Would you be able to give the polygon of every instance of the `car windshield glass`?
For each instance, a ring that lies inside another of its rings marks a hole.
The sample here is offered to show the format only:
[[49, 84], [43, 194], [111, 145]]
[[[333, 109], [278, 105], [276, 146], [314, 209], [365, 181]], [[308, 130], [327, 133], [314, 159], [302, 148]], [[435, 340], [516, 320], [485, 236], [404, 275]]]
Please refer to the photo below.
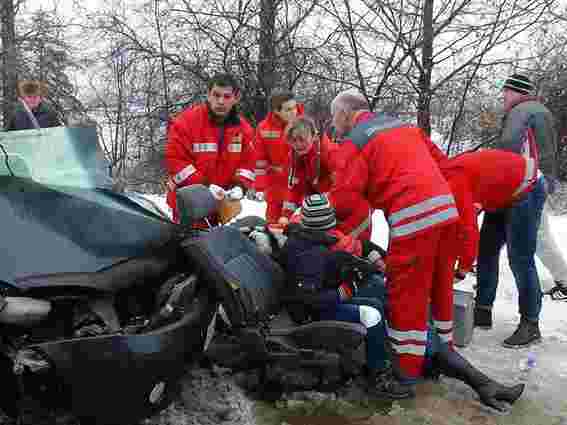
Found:
[[0, 176], [12, 176], [32, 179], [40, 184], [83, 188], [111, 188], [113, 183], [109, 171], [109, 164], [98, 141], [96, 128], [78, 128], [57, 127], [20, 131], [0, 132]]

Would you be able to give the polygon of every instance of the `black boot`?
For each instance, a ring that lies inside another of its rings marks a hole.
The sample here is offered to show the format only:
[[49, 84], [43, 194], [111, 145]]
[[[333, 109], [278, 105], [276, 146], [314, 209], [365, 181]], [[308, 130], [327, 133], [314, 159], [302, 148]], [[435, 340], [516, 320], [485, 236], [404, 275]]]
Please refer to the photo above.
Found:
[[474, 326], [483, 329], [487, 330], [491, 329], [493, 325], [492, 318], [492, 312], [490, 307], [476, 306], [474, 312]]
[[538, 322], [534, 322], [522, 319], [521, 319], [520, 323], [517, 328], [515, 332], [509, 337], [503, 341], [503, 346], [509, 348], [518, 348], [525, 347], [537, 342], [541, 341], [541, 336]]
[[476, 391], [482, 403], [500, 411], [506, 410], [506, 406], [503, 402], [513, 403], [520, 397], [524, 389], [525, 385], [521, 384], [509, 387], [501, 384], [491, 379], [477, 369], [456, 351], [450, 351], [435, 353], [433, 359], [443, 375], [463, 381]]
[[414, 398], [415, 396], [413, 385], [405, 384], [399, 381], [396, 377], [391, 367], [381, 370], [377, 370], [373, 369], [369, 371], [367, 386], [368, 393], [372, 396], [380, 398], [391, 399], [401, 399]]

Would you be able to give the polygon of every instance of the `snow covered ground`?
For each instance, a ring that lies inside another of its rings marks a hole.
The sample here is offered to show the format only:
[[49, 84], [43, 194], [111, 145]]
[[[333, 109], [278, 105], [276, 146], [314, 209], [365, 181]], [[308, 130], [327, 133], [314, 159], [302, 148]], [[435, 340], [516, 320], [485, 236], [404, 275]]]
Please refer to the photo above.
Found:
[[[528, 387], [522, 399], [535, 402], [548, 414], [562, 419], [554, 424], [567, 424], [567, 302], [552, 302], [548, 297], [544, 298], [540, 325], [543, 339], [541, 343], [525, 349], [509, 349], [502, 347], [501, 342], [513, 332], [519, 320], [515, 282], [508, 265], [506, 255], [503, 251], [500, 270], [500, 282], [494, 310], [494, 328], [488, 331], [475, 329], [472, 343], [461, 351], [472, 362], [490, 375], [507, 383], [525, 382]], [[551, 221], [556, 240], [567, 256], [567, 216], [552, 216]], [[373, 240], [385, 248], [387, 244], [388, 230], [383, 215], [378, 211], [373, 218]], [[243, 201], [243, 215], [263, 215], [265, 211], [265, 204], [251, 201]], [[454, 389], [453, 396], [470, 399], [473, 393], [462, 384], [451, 380], [450, 387]], [[551, 285], [550, 276], [546, 269], [538, 262], [540, 277], [546, 287]], [[471, 276], [458, 285], [462, 289], [471, 290], [475, 279]], [[528, 356], [535, 357], [535, 366], [528, 371], [524, 370]], [[151, 199], [167, 208], [161, 195], [148, 195]]]

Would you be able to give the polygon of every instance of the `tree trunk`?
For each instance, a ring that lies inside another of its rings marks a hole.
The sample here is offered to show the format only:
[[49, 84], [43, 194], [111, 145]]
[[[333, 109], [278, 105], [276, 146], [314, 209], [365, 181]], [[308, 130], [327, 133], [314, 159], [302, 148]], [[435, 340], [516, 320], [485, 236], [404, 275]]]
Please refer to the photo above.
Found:
[[1, 5], [0, 11], [2, 20], [1, 33], [2, 38], [3, 54], [2, 67], [1, 71], [3, 99], [2, 108], [3, 125], [6, 126], [12, 111], [11, 110], [16, 100], [16, 85], [18, 77], [17, 68], [16, 42], [15, 31], [15, 6], [13, 0], [1, 0]]
[[263, 97], [259, 94], [255, 103], [255, 114], [257, 121], [263, 119], [267, 112], [268, 108], [267, 102], [276, 84], [276, 49], [275, 30], [277, 7], [278, 0], [260, 0], [261, 9], [260, 14], [259, 48], [258, 69], [258, 85], [259, 91], [263, 91]]
[[423, 11], [423, 36], [422, 59], [422, 64], [419, 82], [418, 111], [417, 120], [418, 118], [418, 126], [424, 130], [429, 135], [431, 132], [431, 115], [430, 111], [431, 97], [431, 79], [433, 64], [433, 10], [434, 0], [424, 0]]

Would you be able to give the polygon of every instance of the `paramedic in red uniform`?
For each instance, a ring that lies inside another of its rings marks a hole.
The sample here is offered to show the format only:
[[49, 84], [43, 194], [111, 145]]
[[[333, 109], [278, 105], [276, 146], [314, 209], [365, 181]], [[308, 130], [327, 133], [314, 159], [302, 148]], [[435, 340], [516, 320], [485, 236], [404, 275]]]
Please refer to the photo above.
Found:
[[256, 179], [255, 188], [257, 193], [264, 193], [267, 204], [266, 218], [269, 223], [276, 223], [282, 214], [282, 209], [287, 190], [287, 177], [289, 168], [290, 148], [285, 139], [285, 129], [289, 122], [302, 115], [304, 110], [303, 105], [297, 103], [293, 93], [289, 92], [274, 93], [270, 100], [270, 111], [266, 118], [259, 123], [256, 132], [255, 146], [256, 150]]
[[[470, 270], [479, 250], [480, 233], [478, 229], [476, 203], [489, 214], [504, 214], [506, 219], [505, 228], [498, 235], [497, 250], [506, 242], [510, 266], [517, 281], [520, 317], [523, 322], [535, 317], [532, 334], [523, 334], [517, 331], [513, 336], [504, 341], [505, 346], [513, 347], [525, 345], [541, 338], [537, 320], [542, 301], [538, 284], [530, 286], [526, 282], [529, 276], [528, 267], [534, 270], [535, 279], [537, 283], [537, 273], [535, 265], [537, 234], [545, 198], [543, 179], [538, 171], [537, 157], [496, 149], [488, 149], [481, 151], [461, 154], [444, 162], [441, 169], [452, 189], [460, 214], [459, 234], [463, 248], [459, 259], [459, 274], [463, 275]], [[485, 291], [493, 300], [496, 295], [496, 286], [490, 291]]]
[[456, 257], [458, 212], [449, 186], [430, 152], [427, 137], [421, 129], [383, 113], [370, 113], [367, 100], [360, 93], [347, 91], [338, 94], [330, 106], [338, 138], [342, 140], [340, 146], [341, 171], [337, 175], [337, 183], [330, 194], [352, 191], [365, 195], [372, 208], [383, 210], [389, 225], [389, 244], [386, 259], [387, 293], [389, 306], [388, 331], [400, 370], [400, 379], [409, 384], [422, 375], [427, 338], [428, 303], [430, 304], [435, 327], [447, 349], [452, 351], [452, 289]]
[[[288, 189], [286, 198], [283, 203], [282, 216], [279, 221], [283, 224], [287, 223], [292, 215], [301, 205], [305, 197], [317, 193], [328, 193], [334, 184], [335, 155], [338, 146], [325, 135], [319, 137], [314, 122], [306, 117], [299, 117], [287, 128], [286, 141], [291, 147], [291, 156], [289, 172], [287, 178]], [[350, 192], [337, 193], [330, 199], [334, 207], [338, 222], [337, 228], [340, 232], [362, 240], [369, 240], [371, 235], [371, 209], [367, 200], [358, 193]]]
[[227, 191], [238, 185], [243, 190], [253, 187], [255, 176], [254, 171], [255, 157], [253, 141], [253, 130], [249, 123], [235, 109], [241, 97], [239, 86], [235, 78], [229, 74], [217, 74], [208, 83], [207, 102], [191, 107], [178, 115], [169, 128], [165, 154], [165, 164], [169, 175], [167, 201], [168, 205], [173, 209], [174, 221], [178, 221], [175, 193], [177, 188], [193, 184], [216, 185]]

